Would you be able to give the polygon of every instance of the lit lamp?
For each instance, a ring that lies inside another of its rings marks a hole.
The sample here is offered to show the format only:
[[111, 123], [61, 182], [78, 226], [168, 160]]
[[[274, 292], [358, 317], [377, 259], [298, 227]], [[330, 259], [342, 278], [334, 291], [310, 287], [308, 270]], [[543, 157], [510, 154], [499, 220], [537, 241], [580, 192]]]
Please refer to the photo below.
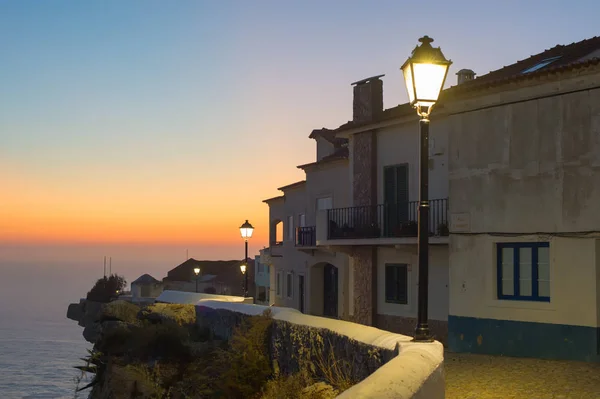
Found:
[[252, 225], [247, 220], [240, 226], [240, 230], [241, 236], [245, 242], [245, 254], [244, 263], [240, 267], [241, 272], [244, 276], [244, 296], [247, 297], [248, 293], [248, 277], [246, 273], [246, 262], [248, 262], [248, 239], [252, 237], [252, 234], [254, 229]]
[[196, 294], [198, 291], [198, 277], [200, 272], [200, 268], [198, 267], [196, 267], [193, 269], [196, 276]]
[[418, 315], [414, 341], [432, 341], [428, 324], [428, 264], [429, 226], [428, 174], [429, 168], [429, 115], [433, 106], [437, 101], [445, 81], [451, 61], [446, 59], [440, 49], [431, 46], [433, 39], [427, 36], [418, 39], [421, 45], [416, 47], [409, 58], [401, 68], [404, 76], [410, 103], [416, 109], [420, 119], [420, 179], [418, 218], [418, 253], [419, 271], [418, 294]]

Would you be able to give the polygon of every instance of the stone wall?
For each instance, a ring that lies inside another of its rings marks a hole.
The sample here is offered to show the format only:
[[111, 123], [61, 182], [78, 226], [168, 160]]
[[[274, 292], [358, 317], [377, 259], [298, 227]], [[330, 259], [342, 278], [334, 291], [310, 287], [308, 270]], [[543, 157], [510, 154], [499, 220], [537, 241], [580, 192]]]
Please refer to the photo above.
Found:
[[[376, 135], [374, 131], [356, 134], [352, 137], [353, 155], [353, 206], [362, 206], [376, 205], [377, 199], [377, 193], [376, 154], [377, 150]], [[376, 296], [377, 288], [376, 284], [377, 280], [376, 276], [377, 270], [376, 253], [372, 247], [356, 247], [351, 255], [353, 259], [354, 287], [354, 310], [353, 321], [364, 325], [373, 325], [374, 321], [373, 315], [377, 313], [376, 308], [377, 300]]]
[[352, 180], [353, 184], [352, 189], [353, 206], [366, 206], [376, 204], [377, 198], [376, 182], [377, 184], [376, 155], [377, 151], [376, 144], [376, 134], [373, 130], [367, 132], [359, 133], [352, 136], [353, 169], [352, 170], [353, 176]]
[[297, 371], [302, 358], [313, 362], [328, 358], [329, 353], [333, 352], [335, 359], [348, 367], [353, 376], [360, 382], [340, 395], [339, 398], [358, 398], [401, 399], [416, 398], [439, 399], [444, 398], [443, 347], [439, 342], [427, 343], [414, 343], [410, 337], [347, 322], [302, 314], [294, 309], [202, 300], [196, 305], [197, 323], [202, 327], [208, 328], [218, 338], [226, 339], [230, 337], [234, 329], [245, 317], [262, 314], [266, 309], [271, 311], [274, 322], [270, 340], [270, 355], [275, 367], [282, 373], [287, 374]]
[[377, 299], [376, 292], [377, 272], [376, 251], [373, 247], [360, 247], [356, 246], [352, 254], [354, 279], [353, 280], [353, 289], [354, 309], [352, 321], [358, 323], [372, 326], [375, 322], [374, 317], [377, 313]]

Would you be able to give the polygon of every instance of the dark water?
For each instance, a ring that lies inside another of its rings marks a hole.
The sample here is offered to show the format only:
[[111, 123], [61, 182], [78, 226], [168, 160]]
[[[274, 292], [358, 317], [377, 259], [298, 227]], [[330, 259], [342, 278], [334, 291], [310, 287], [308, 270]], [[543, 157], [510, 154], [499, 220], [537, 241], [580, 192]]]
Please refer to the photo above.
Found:
[[[75, 384], [74, 379], [80, 372], [72, 367], [84, 363], [78, 359], [87, 355], [86, 349], [92, 346], [82, 338], [82, 328], [78, 326], [76, 322], [64, 318], [53, 321], [43, 321], [32, 319], [30, 314], [23, 314], [19, 316], [5, 314], [0, 321], [0, 397], [8, 399], [42, 399], [75, 398]], [[86, 393], [81, 393], [76, 397], [81, 398], [87, 397]]]

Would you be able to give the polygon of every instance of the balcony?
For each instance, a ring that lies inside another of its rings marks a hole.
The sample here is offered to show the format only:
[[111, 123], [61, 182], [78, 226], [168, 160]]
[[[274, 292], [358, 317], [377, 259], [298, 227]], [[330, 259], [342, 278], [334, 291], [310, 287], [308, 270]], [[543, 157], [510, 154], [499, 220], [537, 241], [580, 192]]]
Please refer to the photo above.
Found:
[[[418, 200], [399, 204], [385, 204], [333, 209], [327, 210], [327, 240], [390, 238], [417, 237], [418, 233], [417, 216]], [[448, 204], [448, 198], [430, 200], [430, 213], [429, 230], [431, 236], [445, 237], [449, 235], [447, 222]]]
[[309, 226], [307, 227], [298, 227], [296, 230], [296, 234], [295, 247], [316, 247], [316, 226]]

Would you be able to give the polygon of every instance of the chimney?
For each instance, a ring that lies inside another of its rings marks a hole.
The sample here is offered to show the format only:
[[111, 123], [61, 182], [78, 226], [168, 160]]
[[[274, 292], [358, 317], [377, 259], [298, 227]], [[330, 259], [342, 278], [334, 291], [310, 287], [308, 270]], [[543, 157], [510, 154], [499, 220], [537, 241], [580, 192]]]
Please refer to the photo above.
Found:
[[462, 69], [455, 74], [458, 76], [457, 83], [459, 85], [472, 80], [476, 78], [475, 77], [476, 73], [473, 71], [469, 69]]
[[383, 83], [381, 79], [379, 79], [386, 75], [378, 75], [355, 82], [350, 85], [354, 86], [353, 93], [353, 122], [368, 122], [376, 120], [383, 111]]

